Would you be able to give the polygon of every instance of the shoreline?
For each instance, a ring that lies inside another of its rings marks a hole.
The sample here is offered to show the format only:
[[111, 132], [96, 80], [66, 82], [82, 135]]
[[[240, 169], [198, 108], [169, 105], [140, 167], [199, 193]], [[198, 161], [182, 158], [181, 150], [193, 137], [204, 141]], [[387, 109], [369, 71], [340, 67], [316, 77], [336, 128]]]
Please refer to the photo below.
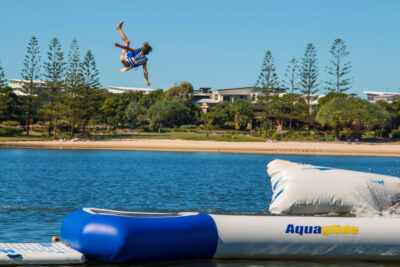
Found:
[[210, 141], [198, 141], [174, 139], [134, 139], [130, 140], [90, 141], [0, 141], [0, 148], [52, 149], [91, 150], [121, 150], [144, 151], [195, 152], [228, 153], [255, 154], [274, 154], [297, 155], [354, 156], [393, 157], [400, 157], [400, 143], [367, 143], [349, 144], [341, 142], [340, 143], [330, 142], [300, 142], [296, 141], [292, 142], [288, 141], [284, 142], [267, 142], [263, 143], [257, 142], [232, 142]]

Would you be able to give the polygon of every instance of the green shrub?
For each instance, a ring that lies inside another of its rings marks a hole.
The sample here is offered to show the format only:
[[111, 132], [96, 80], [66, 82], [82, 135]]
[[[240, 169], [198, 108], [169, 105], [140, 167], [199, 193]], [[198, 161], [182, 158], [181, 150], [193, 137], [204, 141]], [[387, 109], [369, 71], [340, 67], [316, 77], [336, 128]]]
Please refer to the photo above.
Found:
[[251, 136], [256, 137], [260, 137], [261, 135], [261, 134], [258, 130], [256, 131], [251, 131], [250, 134]]
[[391, 131], [392, 138], [400, 138], [400, 130], [396, 129], [395, 129]]
[[365, 131], [363, 134], [362, 138], [364, 139], [373, 138], [375, 137], [374, 132], [375, 131]]
[[351, 133], [345, 130], [341, 131], [339, 133], [339, 139], [343, 141], [347, 141], [345, 140], [349, 139], [350, 134]]
[[45, 128], [38, 127], [34, 127], [31, 129], [35, 132], [40, 132], [41, 133], [47, 131], [47, 129]]
[[235, 131], [231, 130], [230, 130], [226, 133], [233, 138], [234, 134], [235, 136]]
[[2, 124], [8, 126], [12, 127], [15, 126], [20, 126], [20, 123], [16, 121], [3, 121]]
[[389, 133], [390, 132], [386, 129], [377, 129], [379, 130], [375, 130], [374, 133], [374, 137], [378, 137], [387, 138]]
[[12, 137], [21, 135], [23, 131], [23, 129], [21, 128], [10, 128], [6, 127], [4, 128], [0, 128], [0, 136], [8, 137]]
[[144, 126], [137, 129], [137, 131], [141, 133], [146, 132], [150, 132], [150, 128], [146, 126]]
[[57, 139], [61, 139], [62, 138], [66, 140], [70, 140], [71, 138], [69, 133], [65, 132], [61, 132], [57, 133]]
[[335, 141], [335, 135], [329, 134], [331, 135], [323, 136], [321, 136], [317, 139], [320, 141]]
[[310, 136], [306, 136], [305, 139], [307, 141], [314, 141], [314, 136], [312, 135], [308, 135]]
[[286, 136], [286, 134], [281, 132], [274, 132], [271, 137], [272, 138], [276, 140], [284, 140]]
[[101, 133], [106, 134], [113, 134], [114, 130], [113, 130], [109, 128], [101, 131], [103, 132]]
[[227, 129], [235, 129], [235, 124], [236, 126], [235, 122], [228, 121], [224, 123], [224, 127]]
[[193, 129], [197, 129], [197, 126], [195, 125], [182, 125], [178, 128], [185, 130]]
[[290, 132], [292, 133], [287, 133], [286, 138], [287, 141], [293, 141], [298, 140], [298, 136], [297, 132]]
[[57, 126], [58, 130], [60, 130], [62, 132], [67, 132], [69, 130], [69, 126], [70, 126], [69, 122], [65, 120], [60, 120], [57, 122]]
[[268, 131], [267, 129], [267, 136], [271, 137], [275, 134], [276, 130], [269, 129]]

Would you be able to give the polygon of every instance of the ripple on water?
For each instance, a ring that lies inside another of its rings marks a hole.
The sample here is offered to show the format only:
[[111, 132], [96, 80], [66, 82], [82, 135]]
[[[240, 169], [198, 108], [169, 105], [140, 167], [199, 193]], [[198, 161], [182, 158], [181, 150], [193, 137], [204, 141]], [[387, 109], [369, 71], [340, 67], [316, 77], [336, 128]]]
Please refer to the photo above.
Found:
[[[400, 176], [400, 158], [309, 156], [273, 155], [250, 155], [211, 153], [183, 153], [161, 152], [119, 151], [92, 151], [1, 149], [0, 154], [0, 226], [0, 242], [49, 242], [54, 234], [59, 235], [61, 223], [69, 212], [82, 207], [91, 207], [137, 211], [171, 212], [184, 211], [196, 211], [208, 213], [229, 214], [267, 215], [272, 193], [269, 180], [266, 174], [266, 164], [273, 159], [281, 159], [323, 166], [378, 173], [396, 176]], [[187, 263], [191, 266], [326, 266], [320, 263], [295, 261], [214, 262]], [[399, 211], [383, 213], [382, 216], [398, 216]], [[327, 262], [331, 266], [343, 266], [348, 263]]]

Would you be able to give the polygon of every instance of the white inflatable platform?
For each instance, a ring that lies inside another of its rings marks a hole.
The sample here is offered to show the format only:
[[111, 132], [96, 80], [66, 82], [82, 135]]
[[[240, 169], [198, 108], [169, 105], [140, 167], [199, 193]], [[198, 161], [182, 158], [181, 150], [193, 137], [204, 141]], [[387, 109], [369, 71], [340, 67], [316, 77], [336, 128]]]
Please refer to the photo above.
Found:
[[63, 240], [84, 254], [89, 261], [112, 263], [150, 262], [163, 261], [201, 259], [345, 259], [378, 260], [400, 260], [400, 229], [399, 218], [361, 218], [357, 217], [273, 216], [226, 215], [206, 214], [193, 212], [171, 213], [148, 213], [128, 212], [90, 208], [85, 208], [71, 212], [63, 222], [61, 233]]
[[0, 243], [0, 265], [50, 265], [73, 264], [82, 264], [85, 260], [83, 254], [61, 243]]
[[215, 222], [218, 230], [218, 245], [213, 258], [218, 259], [346, 259], [369, 260], [400, 260], [400, 230], [398, 218], [370, 218], [348, 217], [310, 217], [288, 216], [249, 216], [227, 215], [210, 215]]
[[273, 160], [267, 166], [267, 171], [270, 178], [273, 195], [269, 210], [272, 214], [294, 215], [337, 214], [348, 214], [366, 216], [376, 216], [389, 209], [395, 207], [400, 203], [400, 179], [396, 177], [371, 173], [354, 171], [296, 163], [282, 160]]

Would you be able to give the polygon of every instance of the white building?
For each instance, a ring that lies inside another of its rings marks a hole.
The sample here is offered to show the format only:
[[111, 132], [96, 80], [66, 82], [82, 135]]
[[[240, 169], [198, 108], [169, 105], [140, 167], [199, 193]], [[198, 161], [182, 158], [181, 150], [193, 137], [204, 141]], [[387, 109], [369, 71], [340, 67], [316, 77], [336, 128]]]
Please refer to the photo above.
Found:
[[153, 91], [154, 91], [154, 89], [146, 88], [137, 88], [125, 87], [109, 86], [108, 89], [109, 92], [114, 93], [122, 93], [137, 92], [141, 92], [144, 94], [148, 94]]
[[209, 87], [200, 87], [199, 89], [195, 89], [193, 92], [193, 100], [195, 103], [199, 103], [197, 102], [203, 100], [207, 99], [210, 99], [212, 94], [211, 92], [211, 88]]
[[379, 100], [383, 100], [389, 102], [387, 103], [392, 103], [394, 98], [394, 97], [399, 96], [400, 98], [400, 93], [388, 92], [370, 91], [363, 91], [363, 93], [367, 94], [367, 100], [372, 103], [374, 103]]
[[[263, 94], [258, 88], [254, 87], [240, 87], [242, 88], [238, 88], [218, 89], [213, 91], [212, 94], [211, 98], [218, 101], [219, 102], [233, 102], [236, 100], [242, 99], [252, 101], [257, 101], [259, 95], [260, 96], [264, 96], [264, 92]], [[275, 92], [271, 92], [271, 96], [278, 92], [279, 90]]]
[[[263, 96], [265, 95], [259, 88], [253, 87], [242, 87], [238, 88], [234, 88], [220, 89], [212, 90], [208, 97], [196, 101], [196, 103], [200, 104], [203, 113], [206, 113], [209, 108], [214, 106], [219, 103], [228, 102], [233, 102], [240, 99], [251, 101], [253, 103], [257, 103], [259, 96]], [[269, 94], [272, 96], [282, 96], [286, 90], [282, 88], [276, 88]]]
[[[8, 86], [11, 87], [16, 95], [22, 96], [29, 95], [25, 93], [24, 92], [24, 86], [28, 86], [30, 82], [30, 81], [27, 80], [11, 79], [10, 78]], [[36, 87], [36, 88], [45, 87], [46, 83], [43, 81], [38, 80], [34, 80], [33, 83]]]

